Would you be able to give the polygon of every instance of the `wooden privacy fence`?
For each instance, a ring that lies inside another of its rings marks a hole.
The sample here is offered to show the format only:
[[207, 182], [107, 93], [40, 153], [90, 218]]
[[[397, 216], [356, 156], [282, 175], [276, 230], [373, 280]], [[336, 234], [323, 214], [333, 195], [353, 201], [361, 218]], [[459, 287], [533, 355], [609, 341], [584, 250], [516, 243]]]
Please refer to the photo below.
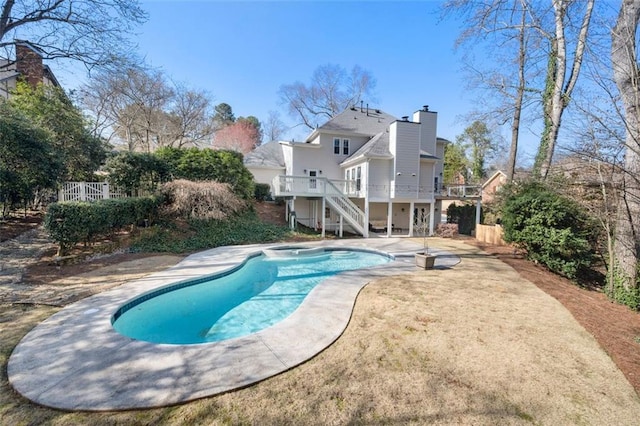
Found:
[[502, 226], [496, 225], [495, 226], [489, 225], [485, 225], [477, 224], [475, 231], [476, 236], [476, 240], [487, 243], [495, 245], [507, 245], [503, 238], [503, 230]]
[[110, 186], [108, 182], [65, 182], [62, 186], [58, 193], [58, 201], [93, 201], [112, 198], [123, 198], [127, 196], [126, 194], [111, 186]]

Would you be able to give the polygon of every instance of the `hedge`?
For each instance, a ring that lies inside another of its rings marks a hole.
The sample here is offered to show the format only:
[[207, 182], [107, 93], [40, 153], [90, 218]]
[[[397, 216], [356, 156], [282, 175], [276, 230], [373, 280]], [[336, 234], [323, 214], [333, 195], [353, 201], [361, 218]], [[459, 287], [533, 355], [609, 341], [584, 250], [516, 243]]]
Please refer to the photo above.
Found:
[[44, 225], [51, 238], [59, 244], [58, 255], [63, 257], [69, 249], [81, 242], [88, 243], [94, 241], [96, 237], [108, 235], [127, 226], [133, 226], [144, 223], [146, 221], [152, 222], [157, 215], [158, 208], [161, 202], [160, 197], [151, 196], [147, 197], [116, 199], [109, 199], [92, 202], [62, 202], [49, 205], [44, 220]]

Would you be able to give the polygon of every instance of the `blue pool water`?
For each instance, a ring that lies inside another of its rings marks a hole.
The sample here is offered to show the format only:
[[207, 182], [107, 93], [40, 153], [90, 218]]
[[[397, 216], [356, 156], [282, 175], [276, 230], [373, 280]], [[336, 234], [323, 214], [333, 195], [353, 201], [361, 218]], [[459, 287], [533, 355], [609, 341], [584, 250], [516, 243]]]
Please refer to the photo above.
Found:
[[159, 290], [129, 302], [119, 309], [113, 317], [113, 327], [121, 334], [136, 339], [156, 343], [179, 344], [194, 344], [218, 341], [247, 335], [271, 326], [289, 316], [302, 302], [307, 295], [318, 283], [342, 271], [361, 269], [389, 262], [390, 258], [381, 254], [363, 251], [330, 250], [322, 253], [289, 257], [267, 257], [263, 255], [249, 259], [243, 266], [231, 273], [207, 279], [184, 283]]

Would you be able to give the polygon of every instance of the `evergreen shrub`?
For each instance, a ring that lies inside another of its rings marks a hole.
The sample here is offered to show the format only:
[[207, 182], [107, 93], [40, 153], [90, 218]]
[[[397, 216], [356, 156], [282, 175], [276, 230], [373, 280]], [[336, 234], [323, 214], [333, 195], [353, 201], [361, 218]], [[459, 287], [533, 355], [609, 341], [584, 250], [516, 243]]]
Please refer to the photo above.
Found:
[[591, 219], [579, 205], [571, 200], [562, 196], [539, 183], [533, 182], [516, 189], [506, 198], [502, 216], [505, 242], [512, 243], [525, 250], [529, 259], [544, 265], [552, 271], [573, 279], [590, 266], [594, 257], [594, 228]]

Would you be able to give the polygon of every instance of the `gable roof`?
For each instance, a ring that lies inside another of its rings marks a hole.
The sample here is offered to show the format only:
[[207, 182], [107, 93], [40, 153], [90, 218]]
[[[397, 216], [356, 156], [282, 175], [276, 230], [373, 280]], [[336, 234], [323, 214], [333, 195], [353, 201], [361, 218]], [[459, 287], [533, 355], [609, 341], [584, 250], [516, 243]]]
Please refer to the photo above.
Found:
[[392, 122], [397, 120], [397, 118], [378, 109], [358, 108], [352, 107], [337, 115], [312, 132], [306, 140], [308, 143], [320, 133], [329, 133], [352, 134], [369, 136], [373, 136], [385, 131]]
[[499, 177], [503, 177], [506, 178], [507, 176], [503, 171], [499, 170], [497, 170], [494, 174], [489, 177], [482, 185], [483, 190], [485, 188], [493, 181], [497, 178]]
[[245, 166], [269, 168], [285, 168], [285, 162], [282, 147], [279, 141], [273, 141], [266, 143], [259, 146], [249, 153], [245, 155], [244, 160]]
[[383, 159], [393, 158], [389, 150], [389, 133], [385, 130], [375, 135], [359, 149], [341, 163], [342, 164], [349, 163], [361, 157], [368, 158], [385, 158]]

